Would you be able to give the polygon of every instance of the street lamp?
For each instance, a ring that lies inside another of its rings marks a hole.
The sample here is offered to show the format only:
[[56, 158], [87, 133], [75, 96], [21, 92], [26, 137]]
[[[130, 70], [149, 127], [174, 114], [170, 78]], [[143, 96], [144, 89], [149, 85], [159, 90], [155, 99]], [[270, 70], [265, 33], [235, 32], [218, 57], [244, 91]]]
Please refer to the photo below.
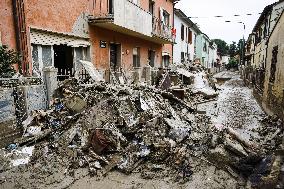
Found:
[[244, 23], [243, 22], [239, 22], [237, 23], [243, 24], [244, 29], [243, 38], [243, 43], [242, 56], [242, 65], [244, 65], [244, 56], [245, 50], [244, 52], [245, 46], [245, 41], [244, 36], [245, 38], [244, 34], [245, 36], [245, 31], [246, 27]]
[[[244, 54], [245, 42], [244, 37], [245, 39], [245, 30], [246, 28], [245, 23], [240, 21], [241, 22], [238, 22], [236, 23], [243, 24], [244, 31], [243, 36], [243, 41], [242, 39], [243, 45], [242, 53], [241, 56], [241, 61], [243, 66], [244, 64]], [[224, 21], [227, 23], [231, 23], [231, 21], [229, 20]]]

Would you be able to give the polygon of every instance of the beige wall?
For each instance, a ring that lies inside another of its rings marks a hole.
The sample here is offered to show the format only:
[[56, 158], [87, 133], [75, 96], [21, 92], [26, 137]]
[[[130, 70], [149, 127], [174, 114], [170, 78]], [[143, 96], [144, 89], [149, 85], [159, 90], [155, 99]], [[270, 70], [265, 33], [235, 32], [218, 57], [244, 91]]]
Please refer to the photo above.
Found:
[[[263, 102], [265, 109], [269, 110], [273, 110], [273, 112], [277, 114], [284, 119], [284, 34], [284, 15], [283, 13], [271, 36], [269, 40], [267, 52], [267, 63], [265, 81], [264, 87], [265, 87], [264, 91]], [[275, 46], [278, 46], [278, 52], [276, 69], [275, 78], [275, 82], [273, 83], [269, 82], [271, 66], [272, 52], [272, 51]]]

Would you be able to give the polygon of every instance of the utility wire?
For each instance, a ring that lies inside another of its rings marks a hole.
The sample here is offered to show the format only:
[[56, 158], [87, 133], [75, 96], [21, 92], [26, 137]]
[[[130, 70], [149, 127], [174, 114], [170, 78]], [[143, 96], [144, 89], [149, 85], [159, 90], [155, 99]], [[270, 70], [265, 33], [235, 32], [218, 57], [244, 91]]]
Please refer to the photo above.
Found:
[[222, 15], [208, 16], [204, 17], [200, 16], [194, 16], [184, 17], [187, 18], [217, 18], [236, 17], [248, 16], [259, 15], [263, 13], [246, 13], [248, 14], [240, 15], [242, 14], [227, 15]]
[[[207, 16], [206, 17], [200, 16], [196, 16], [182, 17], [183, 18], [219, 18], [234, 17], [238, 17], [249, 16], [260, 15], [263, 13], [249, 13], [245, 14], [241, 14], [227, 15], [223, 15]], [[274, 11], [282, 10], [283, 12], [284, 6], [274, 9]]]

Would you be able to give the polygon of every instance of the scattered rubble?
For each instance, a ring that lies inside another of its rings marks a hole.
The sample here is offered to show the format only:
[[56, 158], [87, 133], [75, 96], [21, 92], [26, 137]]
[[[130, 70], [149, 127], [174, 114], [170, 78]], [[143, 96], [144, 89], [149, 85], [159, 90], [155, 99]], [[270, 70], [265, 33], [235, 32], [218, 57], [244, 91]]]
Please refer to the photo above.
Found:
[[[179, 87], [186, 89], [182, 98], [175, 94], [172, 87], [169, 87], [169, 82], [164, 82], [170, 77], [170, 73], [164, 73], [160, 82], [156, 87], [142, 84], [130, 86], [126, 85], [113, 85], [101, 82], [83, 86], [75, 79], [65, 80], [55, 92], [53, 102], [48, 110], [33, 111], [31, 115], [23, 122], [24, 132], [23, 137], [18, 139], [5, 150], [1, 150], [1, 173], [16, 165], [29, 163], [36, 173], [41, 166], [43, 172], [55, 174], [61, 169], [65, 169], [63, 173], [75, 178], [79, 169], [88, 168], [88, 174], [99, 178], [106, 175], [111, 171], [115, 169], [126, 174], [130, 174], [134, 172], [140, 172], [142, 178], [147, 179], [169, 176], [176, 182], [186, 182], [191, 176], [195, 167], [190, 158], [196, 158], [200, 161], [223, 170], [236, 179], [248, 179], [252, 187], [259, 188], [270, 185], [278, 185], [281, 172], [282, 159], [280, 155], [274, 155], [271, 150], [282, 152], [283, 124], [280, 120], [274, 120], [268, 117], [262, 121], [272, 126], [264, 127], [259, 130], [265, 139], [262, 143], [256, 144], [243, 138], [237, 131], [226, 125], [212, 123], [211, 118], [197, 111], [195, 107], [197, 103], [201, 103], [209, 99], [213, 99], [218, 96], [217, 90], [213, 89], [209, 76], [202, 71], [193, 71], [180, 69], [176, 72], [179, 76], [191, 78]], [[21, 150], [26, 155], [22, 157], [21, 163], [15, 162], [12, 154], [19, 154]], [[168, 91], [162, 90], [167, 87]]]

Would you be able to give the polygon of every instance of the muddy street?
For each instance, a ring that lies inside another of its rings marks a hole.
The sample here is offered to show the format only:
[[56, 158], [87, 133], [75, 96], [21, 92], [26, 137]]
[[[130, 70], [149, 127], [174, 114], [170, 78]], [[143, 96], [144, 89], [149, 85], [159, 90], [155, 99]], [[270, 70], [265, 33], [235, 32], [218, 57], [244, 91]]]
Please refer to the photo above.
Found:
[[216, 101], [198, 105], [199, 110], [206, 109], [207, 115], [211, 117], [213, 124], [222, 125], [227, 127], [231, 127], [235, 129], [244, 137], [250, 140], [258, 140], [258, 135], [256, 130], [262, 126], [263, 126], [261, 120], [266, 116], [261, 107], [258, 103], [253, 95], [253, 91], [244, 85], [244, 83], [240, 76], [237, 72], [228, 72], [227, 71], [214, 75], [218, 80], [219, 95]]

